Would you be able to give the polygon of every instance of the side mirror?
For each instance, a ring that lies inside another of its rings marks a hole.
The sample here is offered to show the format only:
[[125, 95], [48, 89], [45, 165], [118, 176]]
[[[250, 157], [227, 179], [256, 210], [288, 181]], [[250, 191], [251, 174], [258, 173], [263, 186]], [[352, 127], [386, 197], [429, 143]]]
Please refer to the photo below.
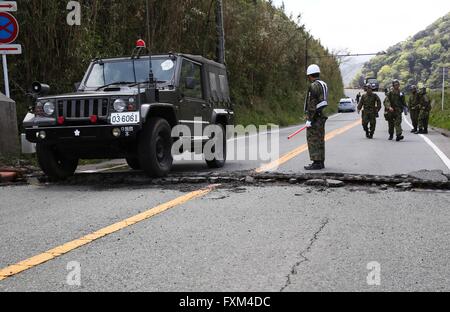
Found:
[[191, 90], [195, 89], [198, 84], [198, 82], [195, 78], [191, 77], [187, 77], [185, 80], [185, 88], [187, 89], [191, 89]]
[[43, 84], [37, 81], [32, 83], [32, 89], [33, 93], [43, 96], [44, 96], [50, 93], [50, 86], [46, 84]]
[[81, 82], [78, 82], [74, 84], [74, 90], [76, 93], [79, 89], [81, 85]]

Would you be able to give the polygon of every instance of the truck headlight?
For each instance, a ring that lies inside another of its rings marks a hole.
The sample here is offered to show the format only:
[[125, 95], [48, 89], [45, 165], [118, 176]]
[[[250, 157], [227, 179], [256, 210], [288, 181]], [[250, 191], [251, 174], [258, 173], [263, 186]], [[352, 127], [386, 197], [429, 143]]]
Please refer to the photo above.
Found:
[[52, 116], [54, 114], [55, 110], [55, 106], [53, 102], [46, 102], [43, 107], [43, 109], [44, 113], [48, 116]]
[[120, 99], [116, 99], [118, 100], [115, 100], [113, 106], [115, 111], [120, 113], [125, 111], [126, 107], [127, 109], [127, 104], [124, 100]]

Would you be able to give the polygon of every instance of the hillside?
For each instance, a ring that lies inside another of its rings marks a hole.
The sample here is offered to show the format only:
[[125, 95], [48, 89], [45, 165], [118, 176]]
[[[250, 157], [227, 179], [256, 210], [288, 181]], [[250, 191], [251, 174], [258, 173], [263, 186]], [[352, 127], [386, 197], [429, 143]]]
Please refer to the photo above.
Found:
[[422, 83], [432, 89], [438, 89], [442, 84], [442, 66], [446, 64], [447, 68], [450, 64], [450, 54], [449, 50], [450, 42], [450, 12], [424, 30], [403, 42], [399, 43], [388, 49], [386, 55], [378, 56], [365, 64], [361, 74], [356, 76], [353, 82], [353, 86], [359, 86], [361, 77], [376, 76], [383, 87], [389, 84], [394, 79], [400, 79], [405, 87], [415, 84]]
[[373, 57], [367, 56], [369, 57], [354, 57], [346, 59], [341, 65], [340, 67], [343, 80], [345, 86], [351, 86], [354, 78], [361, 70], [366, 62], [367, 62]]
[[[233, 99], [236, 109], [238, 122], [244, 124], [255, 123], [259, 124], [272, 123], [285, 125], [297, 122], [303, 114], [302, 109], [307, 86], [305, 75], [305, 41], [309, 38], [309, 55], [330, 55], [320, 61], [324, 77], [331, 87], [331, 102], [336, 103], [343, 93], [343, 85], [337, 61], [322, 47], [319, 41], [313, 38], [301, 27], [284, 13], [284, 9], [274, 7], [270, 2], [263, 0], [226, 0], [224, 4], [225, 25], [227, 49], [226, 53]], [[69, 27], [66, 23], [67, 1], [49, 0], [45, 1], [27, 1], [16, 14], [21, 24], [21, 34], [18, 41], [24, 46], [24, 55], [10, 58], [13, 98], [18, 102], [19, 122], [23, 117], [28, 106], [23, 92], [36, 80], [48, 83], [52, 86], [53, 93], [72, 91], [73, 84], [81, 79], [91, 59], [99, 57], [130, 55], [138, 34], [146, 33], [145, 10], [145, 0], [127, 1], [92, 0], [82, 2], [82, 26]], [[151, 40], [150, 44], [154, 53], [171, 51], [205, 55], [210, 58], [215, 58], [215, 43], [214, 2], [210, 0], [150, 0]]]

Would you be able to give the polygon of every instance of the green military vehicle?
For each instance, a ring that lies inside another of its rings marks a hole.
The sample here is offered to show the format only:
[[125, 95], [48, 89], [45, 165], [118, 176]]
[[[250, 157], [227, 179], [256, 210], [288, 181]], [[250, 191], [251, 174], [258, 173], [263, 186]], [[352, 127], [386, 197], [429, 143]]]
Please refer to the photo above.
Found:
[[[76, 93], [48, 96], [49, 87], [39, 83], [33, 83], [33, 91], [38, 95], [31, 111], [25, 118], [24, 124], [27, 140], [35, 144], [38, 161], [45, 174], [56, 180], [64, 180], [74, 174], [80, 159], [126, 159], [130, 167], [137, 170], [142, 170], [151, 177], [164, 177], [170, 172], [173, 161], [173, 144], [179, 140], [191, 142], [189, 152], [194, 151], [194, 146], [203, 146], [214, 138], [194, 132], [213, 124], [223, 130], [234, 123], [234, 114], [229, 91], [227, 72], [225, 65], [194, 55], [169, 53], [165, 55], [139, 56], [105, 59], [97, 59], [92, 61], [81, 83], [76, 84]], [[222, 152], [206, 159], [209, 167], [218, 168], [224, 166], [226, 159], [226, 135], [223, 133], [219, 148]], [[191, 131], [179, 132], [174, 137], [172, 129], [181, 124]]]

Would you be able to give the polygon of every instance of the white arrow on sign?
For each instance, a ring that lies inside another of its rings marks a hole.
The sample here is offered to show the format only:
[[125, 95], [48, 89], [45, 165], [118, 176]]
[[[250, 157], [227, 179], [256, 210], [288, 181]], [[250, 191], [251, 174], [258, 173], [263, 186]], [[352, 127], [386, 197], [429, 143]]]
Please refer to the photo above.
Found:
[[7, 45], [0, 45], [0, 55], [15, 55], [22, 54], [22, 46], [19, 44], [9, 44]]
[[17, 10], [17, 2], [15, 1], [0, 1], [0, 12], [16, 12]]

